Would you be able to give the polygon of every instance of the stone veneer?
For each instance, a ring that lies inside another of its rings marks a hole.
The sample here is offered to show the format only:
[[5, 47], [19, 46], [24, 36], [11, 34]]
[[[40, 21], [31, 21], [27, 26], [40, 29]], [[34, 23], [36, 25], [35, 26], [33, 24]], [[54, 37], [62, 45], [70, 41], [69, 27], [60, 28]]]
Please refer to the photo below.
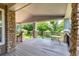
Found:
[[4, 53], [10, 52], [14, 50], [15, 46], [15, 12], [11, 11], [8, 10], [8, 6], [0, 3], [0, 8], [4, 9], [5, 11], [5, 39], [6, 43], [4, 45], [0, 45], [0, 55]]
[[6, 50], [5, 45], [1, 45], [0, 48], [0, 55], [6, 53]]
[[15, 12], [11, 11], [8, 11], [7, 16], [7, 30], [8, 28], [7, 33], [7, 52], [11, 52], [12, 51], [16, 49], [14, 49], [15, 47]]

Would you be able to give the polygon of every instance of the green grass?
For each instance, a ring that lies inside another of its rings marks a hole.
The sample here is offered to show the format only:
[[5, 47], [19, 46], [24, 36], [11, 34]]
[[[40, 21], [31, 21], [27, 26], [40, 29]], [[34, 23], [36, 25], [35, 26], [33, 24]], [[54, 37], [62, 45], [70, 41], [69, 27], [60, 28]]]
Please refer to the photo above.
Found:
[[[24, 34], [23, 35], [24, 40], [25, 39], [29, 39], [34, 37], [31, 36], [30, 38], [30, 35]], [[40, 34], [39, 36], [38, 34], [37, 38], [41, 38]]]
[[23, 38], [26, 39], [30, 39], [31, 38], [30, 35], [27, 35], [23, 34]]
[[[28, 40], [31, 38], [34, 38], [31, 36], [30, 38], [30, 35], [24, 34], [23, 35], [23, 39]], [[37, 37], [38, 38], [42, 38], [39, 34]], [[55, 36], [58, 36], [56, 35], [51, 35], [54, 36], [55, 39]], [[43, 37], [46, 38], [46, 36]], [[48, 38], [49, 38], [49, 37], [48, 36]]]

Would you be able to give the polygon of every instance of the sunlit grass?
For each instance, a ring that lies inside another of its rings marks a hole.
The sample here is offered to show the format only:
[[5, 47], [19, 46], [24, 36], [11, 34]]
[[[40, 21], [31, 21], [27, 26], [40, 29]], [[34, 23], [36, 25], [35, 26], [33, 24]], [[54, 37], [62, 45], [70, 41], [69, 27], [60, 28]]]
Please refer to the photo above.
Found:
[[23, 39], [29, 39], [33, 36], [30, 37], [30, 35], [27, 35], [23, 34]]

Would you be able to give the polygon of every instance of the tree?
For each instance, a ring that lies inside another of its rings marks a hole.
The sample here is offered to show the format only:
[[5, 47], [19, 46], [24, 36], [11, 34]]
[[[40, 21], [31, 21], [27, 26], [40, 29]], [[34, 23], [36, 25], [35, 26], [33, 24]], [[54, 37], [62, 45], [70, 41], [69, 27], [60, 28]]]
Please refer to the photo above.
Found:
[[48, 30], [48, 23], [44, 22], [39, 22], [37, 25], [37, 29], [40, 33], [40, 34], [42, 37], [43, 38], [44, 31]]
[[57, 20], [54, 20], [50, 21], [49, 31], [50, 29], [51, 33], [52, 34], [56, 34], [57, 36], [59, 32], [60, 33], [64, 28], [64, 21], [63, 21], [59, 23], [58, 22]]
[[30, 31], [34, 30], [33, 29], [33, 25], [30, 23], [26, 24], [23, 25], [23, 29], [27, 30], [27, 34], [30, 34], [31, 37]]

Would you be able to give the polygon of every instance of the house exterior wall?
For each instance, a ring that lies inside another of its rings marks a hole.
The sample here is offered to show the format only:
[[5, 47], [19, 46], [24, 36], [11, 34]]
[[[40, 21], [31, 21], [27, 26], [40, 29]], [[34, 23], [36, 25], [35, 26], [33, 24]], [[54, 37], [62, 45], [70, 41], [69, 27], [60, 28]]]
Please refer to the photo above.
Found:
[[5, 44], [4, 45], [0, 45], [0, 55], [5, 53], [10, 52], [16, 49], [14, 49], [15, 47], [15, 12], [10, 11], [8, 10], [8, 6], [0, 3], [0, 8], [4, 9], [5, 11]]
[[6, 46], [5, 45], [1, 45], [0, 48], [0, 55], [6, 53], [6, 47], [5, 49]]
[[[7, 50], [6, 47], [6, 42], [4, 45], [0, 45], [0, 55], [7, 52], [5, 51]], [[2, 10], [3, 8], [5, 12], [4, 16], [5, 14], [5, 21], [8, 19], [6, 17], [7, 13], [6, 15], [7, 11], [7, 6], [3, 4], [0, 3], [0, 7]], [[5, 25], [5, 27], [6, 31], [5, 29], [5, 42], [7, 39], [7, 35], [6, 37], [7, 33], [7, 26], [5, 22], [6, 27]]]

